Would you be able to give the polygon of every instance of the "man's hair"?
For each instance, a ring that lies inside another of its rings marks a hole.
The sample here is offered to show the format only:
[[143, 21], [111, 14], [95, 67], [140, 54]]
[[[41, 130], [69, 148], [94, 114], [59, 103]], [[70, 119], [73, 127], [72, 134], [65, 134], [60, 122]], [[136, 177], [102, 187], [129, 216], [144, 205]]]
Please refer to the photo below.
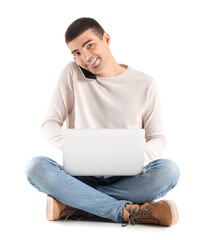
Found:
[[105, 31], [104, 30], [102, 27], [95, 19], [91, 18], [82, 17], [74, 21], [67, 29], [65, 33], [65, 40], [67, 45], [70, 41], [71, 41], [76, 38], [87, 30], [90, 29], [92, 29], [93, 33], [101, 39], [104, 37], [102, 37]]

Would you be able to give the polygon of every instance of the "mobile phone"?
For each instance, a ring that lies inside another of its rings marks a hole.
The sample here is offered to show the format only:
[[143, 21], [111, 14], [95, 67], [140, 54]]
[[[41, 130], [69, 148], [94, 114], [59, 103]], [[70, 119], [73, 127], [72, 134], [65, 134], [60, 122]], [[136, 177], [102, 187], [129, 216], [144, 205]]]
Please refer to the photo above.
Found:
[[80, 71], [84, 77], [85, 78], [89, 80], [93, 80], [97, 79], [96, 75], [85, 69], [80, 66], [76, 63]]

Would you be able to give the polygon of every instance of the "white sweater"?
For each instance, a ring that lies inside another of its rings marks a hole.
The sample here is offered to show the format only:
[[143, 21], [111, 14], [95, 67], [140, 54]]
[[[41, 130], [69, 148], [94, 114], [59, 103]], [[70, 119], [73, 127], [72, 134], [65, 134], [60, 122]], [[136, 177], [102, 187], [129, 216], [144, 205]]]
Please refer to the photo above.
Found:
[[62, 127], [65, 120], [67, 128], [135, 128], [137, 129], [144, 128], [146, 141], [145, 146], [145, 162], [160, 158], [166, 146], [166, 140], [164, 136], [162, 118], [160, 108], [159, 95], [157, 91], [156, 84], [152, 77], [144, 73], [135, 70], [126, 65], [120, 64], [127, 68], [122, 74], [112, 77], [99, 77], [95, 80], [91, 80], [85, 79], [74, 61], [66, 65], [61, 74], [51, 100], [49, 106], [45, 119], [42, 124], [41, 128], [42, 134], [53, 146], [61, 150], [63, 149], [62, 142]]

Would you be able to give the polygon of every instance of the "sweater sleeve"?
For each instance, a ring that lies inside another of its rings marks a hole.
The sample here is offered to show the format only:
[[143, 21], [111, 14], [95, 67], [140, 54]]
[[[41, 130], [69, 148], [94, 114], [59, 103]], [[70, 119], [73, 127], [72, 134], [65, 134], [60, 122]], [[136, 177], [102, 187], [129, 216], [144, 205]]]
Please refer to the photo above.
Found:
[[66, 119], [69, 121], [69, 113], [72, 108], [73, 104], [73, 94], [71, 80], [71, 76], [67, 68], [65, 67], [60, 76], [58, 82], [51, 99], [49, 104], [47, 113], [45, 118], [41, 126], [41, 133], [44, 138], [52, 145], [62, 151], [63, 149], [63, 139], [62, 128], [63, 124]]
[[160, 99], [156, 84], [153, 78], [151, 81], [148, 88], [147, 95], [147, 101], [145, 109], [143, 116], [143, 126], [145, 130], [145, 137], [146, 141], [145, 146], [145, 162], [147, 162], [160, 158], [164, 151], [166, 146], [166, 139], [164, 135], [163, 124], [162, 116], [160, 106]]

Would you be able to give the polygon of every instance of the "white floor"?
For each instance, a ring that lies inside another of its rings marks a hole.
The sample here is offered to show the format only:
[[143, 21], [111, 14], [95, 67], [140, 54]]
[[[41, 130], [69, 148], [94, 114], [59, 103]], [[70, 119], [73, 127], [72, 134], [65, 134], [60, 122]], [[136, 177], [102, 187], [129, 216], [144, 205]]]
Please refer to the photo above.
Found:
[[[193, 192], [193, 186], [191, 186], [191, 181], [183, 173], [177, 187], [167, 194], [166, 199], [172, 199], [178, 206], [180, 218], [177, 225], [170, 227], [165, 227], [149, 225], [140, 225], [121, 227], [121, 224], [102, 221], [60, 221], [48, 222], [45, 217], [46, 201], [46, 196], [42, 193], [40, 193], [29, 184], [23, 174], [23, 171], [14, 179], [13, 188], [10, 192], [7, 188], [1, 199], [1, 228], [0, 235], [4, 236], [2, 239], [26, 238], [31, 239], [69, 239], [75, 237], [75, 239], [104, 239], [111, 236], [120, 239], [137, 239], [141, 237], [144, 239], [175, 239], [180, 236], [191, 237], [199, 236], [203, 233], [204, 219], [204, 203], [202, 199], [200, 199], [200, 195], [196, 196], [196, 192], [199, 192], [197, 187]], [[10, 188], [12, 184], [10, 181]]]

